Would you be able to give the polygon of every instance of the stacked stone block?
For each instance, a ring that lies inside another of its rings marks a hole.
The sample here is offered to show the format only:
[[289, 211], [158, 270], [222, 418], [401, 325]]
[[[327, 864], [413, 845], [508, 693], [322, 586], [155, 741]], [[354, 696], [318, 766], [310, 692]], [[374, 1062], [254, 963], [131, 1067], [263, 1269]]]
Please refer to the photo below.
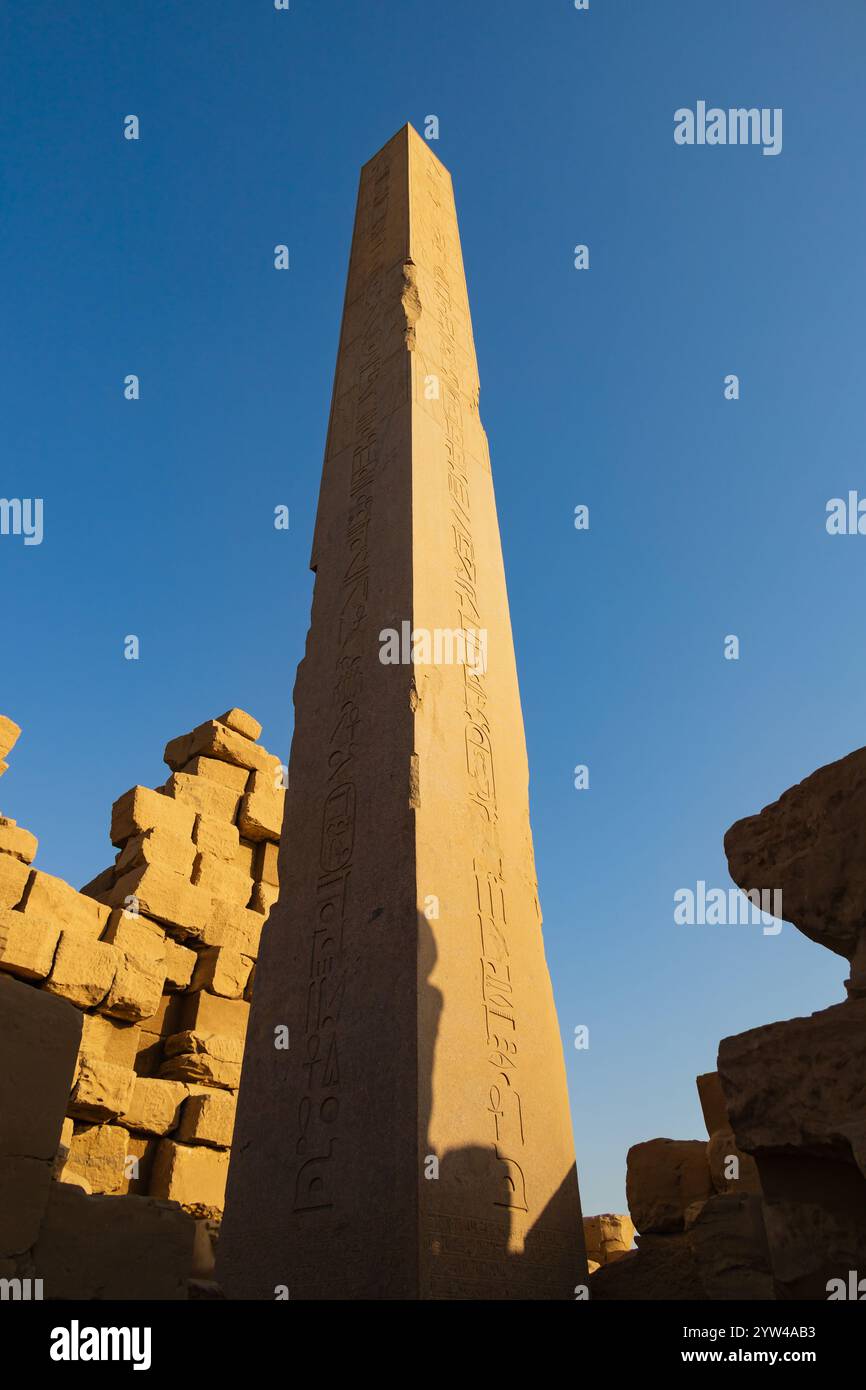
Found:
[[[200, 1219], [195, 1261], [200, 1275], [212, 1268], [209, 1237], [222, 1208], [251, 990], [262, 928], [277, 894], [276, 863], [284, 797], [282, 765], [259, 744], [260, 725], [235, 708], [166, 745], [169, 780], [156, 790], [136, 785], [115, 802], [110, 823], [116, 861], [79, 893], [59, 879], [33, 867], [36, 839], [5, 818], [0, 818], [0, 981], [23, 989], [23, 1012], [56, 1008], [75, 1019], [78, 1028], [52, 1160], [56, 1184], [65, 1188], [42, 1208], [56, 1213], [60, 1233], [90, 1219], [105, 1233], [118, 1224], [113, 1208], [100, 1207], [98, 1222], [86, 1197], [145, 1198], [170, 1211], [175, 1202]], [[10, 1215], [25, 1182], [8, 1163], [0, 1187]], [[65, 1267], [61, 1233], [42, 1249], [56, 1276]], [[0, 769], [19, 732], [11, 721], [0, 718]], [[16, 1037], [6, 1033], [0, 1064], [14, 1074], [18, 1060]], [[65, 1284], [74, 1283], [71, 1256]], [[155, 1234], [144, 1222], [142, 1240]]]

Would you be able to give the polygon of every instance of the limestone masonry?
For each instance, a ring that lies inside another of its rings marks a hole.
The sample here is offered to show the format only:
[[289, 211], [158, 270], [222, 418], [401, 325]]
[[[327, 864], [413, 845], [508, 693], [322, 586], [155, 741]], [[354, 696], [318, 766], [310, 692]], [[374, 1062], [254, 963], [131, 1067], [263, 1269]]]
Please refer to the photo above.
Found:
[[[479, 385], [451, 180], [424, 140], [406, 126], [362, 171], [312, 559], [316, 577], [310, 632], [294, 691], [295, 724], [280, 865], [280, 899], [266, 930], [252, 1010], [217, 1271], [228, 1297], [272, 1298], [280, 1286], [294, 1298], [572, 1298], [586, 1268], [562, 1046], [544, 954], [528, 808], [528, 768], [487, 442], [478, 413]], [[488, 664], [381, 661], [380, 634], [409, 622], [415, 632], [486, 632]], [[274, 1047], [280, 1027], [289, 1029], [290, 1048]]]
[[[156, 791], [137, 785], [115, 801], [110, 822], [116, 862], [81, 891], [34, 867], [37, 839], [3, 816], [0, 825], [0, 1277], [42, 1278], [45, 1298], [179, 1298], [210, 1293], [214, 1238], [221, 1217], [249, 1004], [262, 927], [277, 893], [276, 857], [285, 796], [281, 763], [259, 745], [260, 725], [235, 708], [166, 745], [170, 779]], [[10, 720], [0, 717], [0, 756], [5, 760], [20, 731]]]

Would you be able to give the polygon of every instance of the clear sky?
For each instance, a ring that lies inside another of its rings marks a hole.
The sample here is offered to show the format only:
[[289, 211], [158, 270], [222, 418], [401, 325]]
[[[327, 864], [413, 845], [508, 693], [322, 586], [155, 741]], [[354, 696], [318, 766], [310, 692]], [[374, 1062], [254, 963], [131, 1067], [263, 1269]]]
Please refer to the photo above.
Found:
[[[826, 501], [866, 487], [864, 460], [864, 7], [860, 0], [629, 0], [596, 0], [582, 13], [568, 0], [294, 1], [285, 13], [268, 0], [71, 0], [4, 7], [0, 30], [5, 178], [2, 213], [7, 324], [2, 346], [3, 496], [44, 499], [44, 543], [0, 535], [3, 623], [1, 708], [23, 726], [0, 805], [41, 838], [38, 865], [81, 884], [110, 862], [109, 806], [130, 784], [161, 782], [164, 741], [236, 703], [262, 719], [267, 746], [287, 756], [294, 670], [302, 654], [312, 588], [308, 562], [359, 167], [404, 123], [439, 116], [438, 154], [454, 176], [503, 540], [530, 758], [533, 819], [547, 946], [565, 1047], [585, 1213], [624, 1209], [625, 1151], [640, 1139], [703, 1135], [693, 1077], [712, 1068], [721, 1036], [838, 1002], [846, 964], [788, 927], [769, 937], [759, 927], [675, 926], [673, 893], [698, 882], [728, 886], [721, 837], [730, 823], [864, 741], [863, 537], [826, 534]], [[783, 148], [676, 146], [673, 112], [697, 104], [783, 108]], [[274, 244], [289, 244], [291, 271], [273, 270]], [[141, 376], [141, 400], [123, 400], [126, 374]], [[140, 141], [123, 139], [125, 115], [140, 116]], [[291, 508], [288, 533], [272, 527], [275, 505]], [[574, 270], [575, 244], [590, 246], [590, 270]], [[575, 505], [590, 506], [590, 531], [574, 530]], [[590, 766], [590, 789], [573, 789], [575, 764]], [[740, 400], [724, 400], [724, 377], [739, 374]], [[125, 635], [140, 637], [140, 660], [123, 659]], [[740, 660], [723, 659], [725, 635], [740, 637]], [[590, 1028], [588, 1051], [572, 1046], [578, 1024]]]

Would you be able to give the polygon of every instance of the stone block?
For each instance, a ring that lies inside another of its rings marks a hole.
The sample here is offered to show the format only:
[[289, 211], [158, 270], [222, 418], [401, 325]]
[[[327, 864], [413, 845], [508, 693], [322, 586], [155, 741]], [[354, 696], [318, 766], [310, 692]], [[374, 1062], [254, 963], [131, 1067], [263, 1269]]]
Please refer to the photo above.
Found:
[[[235, 864], [238, 858], [240, 842], [237, 826], [215, 816], [199, 814], [197, 818], [193, 836], [196, 850], [222, 860], [228, 864]], [[223, 767], [229, 764], [218, 764]]]
[[21, 910], [32, 920], [40, 921], [52, 927], [59, 924], [65, 934], [72, 932], [95, 940], [99, 938], [107, 925], [110, 913], [105, 905], [88, 896], [79, 893], [63, 880], [35, 869], [31, 874], [26, 893], [21, 904]]
[[105, 1060], [127, 1071], [133, 1067], [140, 1040], [140, 1030], [135, 1025], [111, 1019], [99, 1014], [84, 1014], [80, 1053]]
[[0, 853], [9, 854], [27, 865], [31, 864], [36, 855], [38, 848], [38, 842], [35, 836], [28, 831], [18, 826], [15, 822], [4, 819], [4, 823], [0, 825]]
[[151, 1017], [160, 1005], [165, 979], [164, 956], [133, 955], [126, 951], [120, 951], [117, 969], [108, 994], [101, 1006], [102, 1011], [112, 1016], [136, 1022], [144, 1021]]
[[637, 1230], [643, 1234], [676, 1232], [683, 1229], [686, 1209], [692, 1202], [708, 1200], [714, 1193], [709, 1166], [706, 1142], [659, 1138], [633, 1146], [628, 1152], [626, 1192], [631, 1217]]
[[718, 1130], [730, 1130], [730, 1125], [726, 1103], [718, 1071], [698, 1075], [696, 1082], [702, 1112], [708, 1135], [710, 1137]]
[[199, 853], [196, 857], [192, 879], [192, 884], [213, 897], [245, 909], [250, 901], [254, 882], [241, 870], [214, 855]]
[[35, 1270], [52, 1298], [62, 1300], [166, 1301], [187, 1299], [186, 1281], [192, 1265], [195, 1224], [192, 1218], [178, 1208], [142, 1196], [89, 1196], [64, 1184], [54, 1184], [34, 1254]]
[[276, 785], [272, 773], [256, 772], [250, 779], [247, 791], [240, 804], [238, 823], [241, 835], [247, 839], [257, 842], [264, 840], [279, 842], [282, 825], [285, 801], [285, 791]]
[[240, 802], [240, 795], [231, 788], [210, 779], [175, 771], [164, 785], [167, 796], [176, 799], [178, 803], [186, 805], [196, 813], [223, 820], [229, 823], [234, 822]]
[[223, 1210], [229, 1157], [227, 1152], [201, 1145], [187, 1146], [163, 1139], [157, 1152], [151, 1176], [151, 1192], [153, 1196], [175, 1201], [186, 1207], [205, 1207], [216, 1210]]
[[32, 872], [29, 867], [16, 858], [5, 855], [0, 855], [0, 909], [8, 910], [18, 907], [21, 903], [25, 895], [25, 891]]
[[73, 931], [62, 930], [51, 973], [44, 986], [45, 991], [66, 999], [84, 1009], [96, 1008], [104, 1003], [111, 989], [122, 957], [113, 945], [97, 940], [92, 940]]
[[178, 1125], [182, 1105], [188, 1095], [187, 1087], [182, 1083], [160, 1078], [137, 1077], [122, 1122], [129, 1129], [159, 1136], [171, 1133]]
[[0, 969], [22, 979], [35, 980], [45, 979], [51, 971], [60, 935], [60, 926], [32, 920], [22, 912], [0, 909]]
[[79, 1056], [76, 1078], [67, 1109], [69, 1114], [78, 1119], [102, 1121], [113, 1119], [124, 1113], [131, 1100], [135, 1078], [131, 1067], [118, 1065], [100, 1056], [92, 1056], [83, 1051]]
[[190, 1096], [183, 1106], [180, 1123], [176, 1136], [179, 1142], [208, 1145], [213, 1147], [229, 1149], [231, 1143], [234, 1126], [236, 1106], [236, 1095], [230, 1091], [210, 1091]]
[[738, 1149], [732, 1130], [715, 1130], [707, 1145], [708, 1160], [714, 1188], [719, 1193], [735, 1193], [760, 1195], [761, 1191], [757, 1167], [754, 1158]]
[[187, 1031], [164, 1040], [164, 1060], [160, 1070], [160, 1076], [167, 1079], [212, 1086], [222, 1089], [236, 1091], [239, 1085], [243, 1046], [242, 1040], [215, 1034], [203, 1034]]
[[0, 759], [5, 760], [19, 738], [21, 730], [17, 724], [5, 715], [0, 715]]
[[82, 1016], [71, 1004], [8, 978], [0, 982], [0, 1157], [26, 1157], [52, 1162], [56, 1154], [77, 1059], [82, 1029]]
[[166, 938], [165, 947], [165, 990], [184, 991], [191, 983], [196, 961], [196, 952], [174, 941], [170, 938]]
[[254, 877], [260, 881], [278, 887], [279, 882], [278, 871], [278, 860], [279, 848], [278, 844], [270, 841], [263, 841], [258, 844], [254, 872]]
[[183, 876], [155, 865], [149, 865], [145, 869], [134, 870], [117, 881], [112, 891], [113, 905], [120, 907], [127, 903], [185, 937], [205, 940], [212, 912], [212, 905], [209, 895], [195, 888]]
[[247, 769], [271, 772], [279, 765], [279, 760], [253, 741], [222, 723], [215, 721], [207, 721], [188, 734], [173, 740], [165, 747], [164, 759], [168, 766], [176, 771], [193, 757], [202, 755], [228, 762]]
[[607, 1264], [615, 1253], [624, 1253], [631, 1248], [635, 1234], [635, 1229], [629, 1215], [607, 1213], [583, 1218], [583, 1225], [587, 1256], [601, 1265]]
[[214, 758], [199, 756], [193, 758], [177, 771], [193, 776], [205, 777], [235, 791], [239, 796], [244, 792], [249, 773], [248, 769]]
[[66, 1168], [72, 1170], [86, 1180], [93, 1192], [119, 1192], [122, 1188], [126, 1177], [125, 1170], [128, 1134], [120, 1125], [98, 1124], [74, 1132], [72, 1138]]
[[221, 997], [205, 990], [199, 990], [182, 997], [178, 1031], [192, 1031], [206, 1034], [215, 1033], [244, 1040], [249, 1019], [249, 1004], [243, 999]]
[[255, 882], [250, 903], [251, 909], [266, 917], [278, 900], [279, 892], [278, 887], [262, 882]]
[[231, 947], [205, 948], [199, 953], [192, 981], [192, 990], [206, 990], [229, 999], [239, 999], [243, 996], [253, 961]]
[[188, 878], [191, 872], [195, 855], [195, 848], [191, 839], [182, 837], [165, 830], [153, 830], [128, 838], [118, 856], [115, 868], [115, 879], [137, 868], [145, 868], [152, 863]]
[[52, 1180], [52, 1166], [50, 1162], [26, 1156], [0, 1156], [0, 1257], [21, 1255], [33, 1245], [38, 1235], [48, 1201]]
[[111, 826], [111, 840], [114, 845], [123, 846], [131, 837], [143, 835], [150, 831], [157, 830], [182, 840], [191, 840], [195, 814], [194, 810], [187, 805], [160, 792], [143, 786], [134, 786], [113, 804]]
[[262, 732], [262, 725], [246, 712], [238, 708], [233, 708], [218, 717], [217, 722], [253, 741], [259, 740]]

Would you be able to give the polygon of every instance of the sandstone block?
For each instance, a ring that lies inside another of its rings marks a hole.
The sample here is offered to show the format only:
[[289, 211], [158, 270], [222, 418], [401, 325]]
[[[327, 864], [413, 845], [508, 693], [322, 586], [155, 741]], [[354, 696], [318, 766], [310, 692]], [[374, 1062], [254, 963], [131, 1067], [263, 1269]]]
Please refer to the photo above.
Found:
[[730, 1126], [726, 1103], [718, 1072], [711, 1072], [697, 1076], [696, 1081], [704, 1121], [710, 1138], [717, 1130], [729, 1130]]
[[127, 1151], [127, 1131], [118, 1125], [97, 1124], [73, 1133], [67, 1167], [85, 1179], [93, 1192], [116, 1192], [121, 1190], [125, 1179], [125, 1167]]
[[154, 959], [162, 959], [165, 953], [166, 937], [164, 927], [140, 913], [133, 917], [122, 909], [113, 909], [102, 939], [133, 956]]
[[0, 983], [0, 1156], [9, 1157], [25, 1156], [51, 1163], [56, 1155], [77, 1058], [82, 1029], [82, 1015], [67, 1002], [7, 978]]
[[238, 999], [242, 997], [247, 983], [252, 965], [252, 960], [232, 948], [224, 947], [206, 948], [199, 952], [192, 982], [192, 990], [206, 990], [229, 999]]
[[255, 875], [255, 865], [259, 844], [250, 840], [240, 838], [238, 848], [234, 860], [235, 866], [243, 871], [251, 880]]
[[160, 1140], [159, 1136], [129, 1131], [124, 1183], [120, 1192], [136, 1195], [148, 1195], [152, 1168]]
[[208, 721], [194, 729], [191, 734], [172, 741], [166, 746], [164, 759], [168, 766], [176, 771], [194, 756], [201, 755], [229, 762], [243, 768], [270, 772], [279, 765], [279, 760], [248, 738], [218, 721]]
[[260, 913], [249, 909], [239, 908], [218, 899], [213, 899], [209, 928], [209, 939], [205, 944], [227, 946], [253, 959], [257, 957], [263, 930], [267, 919]]
[[223, 820], [229, 823], [233, 822], [237, 814], [241, 795], [230, 788], [210, 779], [174, 771], [165, 785], [166, 795], [186, 805], [196, 813]]
[[277, 843], [263, 840], [258, 846], [258, 851], [255, 863], [254, 876], [259, 881], [278, 887], [279, 880], [278, 875], [278, 861], [279, 847]]
[[194, 1147], [179, 1144], [169, 1140], [163, 1140], [156, 1155], [151, 1177], [151, 1195], [178, 1202], [183, 1206], [204, 1206], [219, 1210], [223, 1209], [228, 1168], [228, 1153], [200, 1145]]
[[204, 990], [200, 990], [183, 997], [179, 1019], [178, 1031], [191, 1031], [207, 1034], [214, 1033], [243, 1040], [245, 1036], [249, 1017], [249, 1004], [243, 999], [222, 997]]
[[111, 840], [117, 846], [122, 846], [132, 837], [157, 829], [184, 840], [191, 840], [195, 814], [189, 806], [162, 793], [143, 786], [135, 786], [118, 799], [112, 807]]
[[89, 939], [73, 931], [62, 930], [51, 973], [44, 986], [45, 991], [67, 999], [81, 1008], [88, 1009], [97, 1007], [105, 1001], [113, 984], [121, 959], [121, 953], [108, 943]]
[[0, 826], [0, 853], [6, 853], [29, 865], [35, 857], [38, 849], [38, 842], [35, 836], [28, 831], [18, 826], [13, 822], [6, 821], [4, 825]]
[[639, 1250], [624, 1254], [622, 1258], [599, 1268], [591, 1277], [589, 1283], [591, 1301], [705, 1301], [707, 1296], [702, 1285], [687, 1233], [673, 1233], [640, 1238]]
[[89, 1196], [64, 1184], [54, 1184], [34, 1255], [36, 1272], [53, 1298], [69, 1300], [186, 1300], [186, 1280], [193, 1260], [194, 1220], [178, 1208], [142, 1196]]
[[233, 708], [218, 717], [217, 722], [253, 741], [257, 741], [260, 737], [262, 732], [262, 725], [246, 712], [238, 708]]
[[[238, 857], [240, 843], [238, 830], [235, 825], [217, 817], [199, 814], [197, 818], [193, 836], [196, 850], [218, 858], [229, 864], [235, 864]], [[224, 763], [219, 766], [230, 766]]]
[[79, 1055], [76, 1078], [68, 1106], [68, 1113], [78, 1119], [105, 1121], [121, 1115], [128, 1105], [132, 1095], [135, 1077], [131, 1067], [120, 1066], [100, 1056], [91, 1056], [83, 1051]]
[[104, 1013], [135, 1022], [147, 1020], [159, 1007], [165, 979], [164, 956], [133, 955], [126, 951], [120, 951], [117, 969], [108, 995], [101, 1006]]
[[772, 1300], [775, 1295], [760, 1197], [732, 1194], [712, 1196], [704, 1206], [697, 1221], [689, 1229], [687, 1237], [706, 1296], [712, 1300]]
[[105, 1060], [122, 1069], [130, 1070], [133, 1066], [140, 1039], [140, 1030], [132, 1024], [114, 1020], [99, 1014], [84, 1014], [80, 1053]]
[[66, 934], [72, 933], [97, 939], [106, 927], [110, 913], [105, 905], [77, 891], [61, 879], [37, 870], [32, 872], [21, 908], [28, 917], [51, 926], [59, 925]]
[[738, 1146], [750, 1154], [799, 1151], [806, 1155], [855, 1161], [862, 1175], [866, 1175], [866, 999], [853, 999], [808, 1016], [771, 1024], [722, 1040], [719, 1049], [719, 1072]]
[[177, 771], [185, 774], [204, 777], [228, 787], [240, 795], [244, 792], [249, 774], [248, 769], [214, 758], [196, 756]]
[[115, 868], [115, 879], [135, 869], [154, 864], [189, 878], [195, 855], [195, 848], [191, 839], [182, 837], [165, 830], [152, 830], [139, 835], [132, 836], [127, 840], [118, 856]]
[[866, 748], [862, 747], [841, 760], [820, 768], [759, 813], [736, 822], [725, 835], [725, 849], [732, 878], [743, 889], [781, 890], [783, 916], [811, 939], [850, 959], [866, 918]]
[[165, 947], [165, 989], [179, 991], [184, 990], [190, 985], [196, 962], [196, 952], [174, 941], [170, 938], [166, 938]]
[[752, 1194], [760, 1196], [761, 1190], [757, 1167], [753, 1158], [738, 1148], [732, 1130], [716, 1130], [708, 1143], [707, 1151], [713, 1185], [717, 1193]]
[[165, 1060], [160, 1069], [160, 1076], [164, 1078], [208, 1085], [222, 1089], [235, 1091], [239, 1087], [243, 1045], [241, 1040], [216, 1034], [202, 1034], [188, 1031], [166, 1039], [164, 1046]]
[[184, 1104], [177, 1136], [178, 1141], [191, 1144], [202, 1144], [226, 1149], [230, 1147], [233, 1133], [236, 1107], [236, 1094], [223, 1091], [209, 1091], [203, 1094], [190, 1096]]
[[263, 882], [255, 882], [250, 903], [251, 909], [266, 917], [277, 902], [279, 893], [277, 887]]
[[635, 1234], [635, 1228], [629, 1216], [609, 1213], [583, 1218], [584, 1235], [588, 1258], [597, 1261], [599, 1265], [607, 1264], [615, 1253], [624, 1253], [631, 1248]]
[[105, 895], [110, 892], [116, 877], [115, 865], [112, 865], [102, 871], [79, 890], [81, 894], [102, 901]]
[[5, 760], [19, 738], [21, 730], [17, 724], [6, 716], [0, 714], [0, 759]]
[[134, 870], [117, 881], [112, 892], [113, 905], [120, 907], [131, 902], [142, 912], [186, 937], [205, 940], [212, 911], [210, 896], [195, 888], [181, 875], [154, 865], [148, 865], [145, 869]]
[[23, 979], [36, 980], [45, 979], [51, 971], [60, 935], [60, 927], [34, 921], [21, 912], [0, 909], [0, 969]]
[[194, 885], [213, 897], [242, 908], [246, 907], [250, 900], [253, 884], [252, 880], [241, 870], [214, 855], [200, 853], [196, 857], [192, 880]]
[[238, 817], [238, 823], [241, 835], [252, 841], [270, 840], [279, 843], [285, 804], [285, 792], [275, 784], [272, 774], [257, 772], [250, 778], [249, 787], [241, 802]]
[[130, 1129], [154, 1135], [166, 1135], [176, 1128], [180, 1118], [181, 1107], [188, 1094], [187, 1087], [181, 1083], [159, 1078], [138, 1077], [135, 1082], [126, 1111], [122, 1118], [123, 1124]]
[[699, 1141], [681, 1141], [659, 1138], [632, 1147], [627, 1154], [627, 1180], [626, 1187], [629, 1210], [636, 1229], [642, 1233], [667, 1233], [683, 1230], [686, 1207], [696, 1201], [704, 1201], [714, 1194], [705, 1142]]
[[51, 1162], [24, 1156], [0, 1156], [0, 1258], [22, 1254], [33, 1245], [38, 1235], [48, 1201], [51, 1184]]
[[9, 910], [18, 907], [24, 897], [26, 888], [32, 871], [18, 859], [11, 856], [0, 855], [0, 908]]

